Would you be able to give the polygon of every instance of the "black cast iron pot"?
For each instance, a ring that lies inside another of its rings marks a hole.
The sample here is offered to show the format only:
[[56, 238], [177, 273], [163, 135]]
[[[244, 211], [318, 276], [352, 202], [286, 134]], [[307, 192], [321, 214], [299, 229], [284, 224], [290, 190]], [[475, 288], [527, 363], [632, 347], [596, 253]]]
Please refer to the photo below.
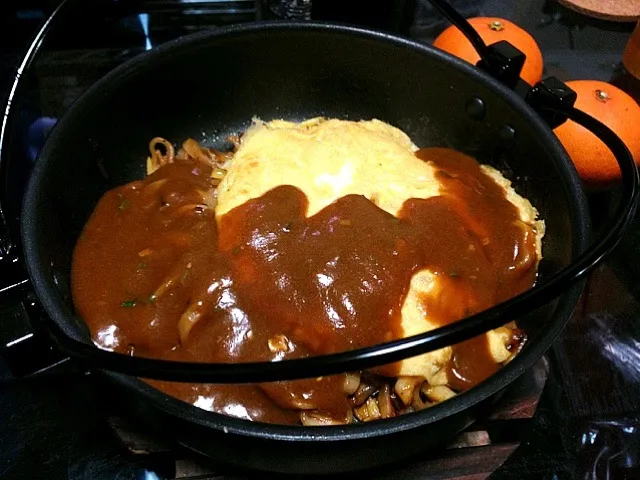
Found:
[[[575, 170], [549, 126], [520, 95], [477, 68], [430, 47], [401, 38], [350, 27], [323, 24], [267, 23], [222, 28], [176, 40], [118, 67], [80, 98], [54, 129], [40, 155], [25, 197], [21, 229], [25, 256], [33, 286], [50, 319], [49, 326], [61, 349], [74, 357], [89, 361], [120, 395], [131, 412], [179, 442], [216, 459], [255, 468], [285, 472], [332, 472], [371, 467], [403, 458], [444, 440], [469, 425], [482, 409], [543, 355], [565, 324], [581, 292], [578, 278], [612, 248], [633, 211], [637, 178], [627, 151], [609, 130], [569, 107], [544, 102], [544, 96], [528, 96], [541, 113], [562, 112], [596, 128], [615, 151], [625, 174], [623, 203], [606, 236], [588, 250], [589, 228], [585, 197]], [[103, 192], [143, 176], [148, 140], [159, 135], [178, 143], [192, 135], [210, 146], [222, 146], [227, 135], [245, 130], [253, 116], [301, 120], [319, 115], [350, 119], [378, 118], [404, 130], [418, 146], [445, 146], [464, 151], [504, 172], [520, 194], [531, 200], [546, 223], [539, 286], [512, 301], [447, 328], [404, 341], [340, 355], [265, 365], [188, 365], [119, 356], [93, 347], [85, 324], [74, 313], [69, 291], [71, 256], [78, 235]], [[239, 382], [303, 377], [368, 367], [413, 355], [470, 337], [516, 318], [530, 338], [519, 356], [482, 384], [430, 409], [388, 420], [340, 427], [300, 427], [259, 424], [204, 411], [163, 394], [135, 377], [140, 376], [197, 381]]]

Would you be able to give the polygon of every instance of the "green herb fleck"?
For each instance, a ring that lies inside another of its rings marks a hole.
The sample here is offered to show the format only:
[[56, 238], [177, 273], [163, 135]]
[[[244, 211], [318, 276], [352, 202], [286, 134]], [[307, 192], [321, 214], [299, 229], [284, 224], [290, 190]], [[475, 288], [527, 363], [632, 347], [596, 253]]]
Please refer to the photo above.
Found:
[[136, 271], [138, 271], [138, 272], [145, 269], [147, 267], [147, 263], [142, 261], [138, 263], [136, 267]]
[[292, 222], [289, 222], [283, 226], [283, 231], [287, 233], [291, 231], [292, 227]]
[[118, 196], [119, 198], [119, 203], [118, 208], [121, 212], [125, 210], [129, 207], [131, 203], [129, 199], [119, 194]]
[[460, 277], [460, 274], [459, 273], [455, 271], [451, 271], [450, 273], [449, 271], [449, 276], [453, 278]]
[[187, 279], [189, 276], [189, 269], [187, 268], [182, 275], [181, 280], [182, 283], [184, 283]]
[[136, 306], [137, 302], [135, 299], [131, 299], [133, 300], [128, 300], [121, 302], [120, 306], [124, 308], [131, 308]]
[[233, 255], [238, 255], [240, 252], [240, 248], [241, 250], [240, 246], [235, 246], [237, 247], [234, 247], [232, 251]]
[[152, 293], [149, 297], [149, 301], [152, 305], [153, 304], [156, 302], [157, 298], [156, 294], [154, 293]]

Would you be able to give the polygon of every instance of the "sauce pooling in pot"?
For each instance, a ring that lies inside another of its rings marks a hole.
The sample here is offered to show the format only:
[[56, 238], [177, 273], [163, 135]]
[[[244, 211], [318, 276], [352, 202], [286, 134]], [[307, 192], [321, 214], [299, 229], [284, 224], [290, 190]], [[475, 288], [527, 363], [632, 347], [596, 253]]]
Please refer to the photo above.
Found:
[[[401, 308], [414, 273], [429, 268], [444, 284], [443, 294], [434, 299], [426, 296], [421, 301], [431, 320], [444, 325], [485, 309], [532, 287], [536, 274], [535, 231], [520, 220], [518, 209], [505, 198], [505, 190], [482, 172], [475, 160], [453, 150], [433, 148], [417, 151], [419, 157], [436, 165], [442, 196], [407, 200], [396, 218], [360, 195], [347, 195], [306, 219], [307, 198], [299, 189], [283, 185], [226, 213], [217, 224], [213, 209], [206, 206], [206, 199], [213, 189], [210, 166], [192, 161], [176, 160], [144, 179], [109, 191], [100, 201], [84, 229], [74, 252], [72, 279], [74, 304], [100, 346], [133, 355], [188, 361], [219, 362], [274, 361], [342, 351], [401, 338]], [[299, 409], [316, 409], [344, 422], [350, 417], [351, 406], [343, 390], [343, 375], [258, 385], [205, 385], [150, 381], [152, 385], [200, 407], [243, 418], [276, 423], [299, 423]], [[458, 390], [468, 389], [493, 373], [499, 368], [490, 355], [485, 335], [456, 346], [449, 369], [450, 385]], [[398, 374], [395, 364], [375, 370], [390, 377]]]

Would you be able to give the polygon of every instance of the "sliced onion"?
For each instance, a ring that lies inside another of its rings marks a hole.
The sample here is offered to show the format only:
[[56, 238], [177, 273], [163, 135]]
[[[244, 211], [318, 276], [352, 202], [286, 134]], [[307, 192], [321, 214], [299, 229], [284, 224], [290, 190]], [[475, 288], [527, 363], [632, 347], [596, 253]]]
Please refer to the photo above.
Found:
[[[207, 164], [214, 167], [214, 172], [218, 171], [219, 173], [211, 175], [215, 178], [221, 179], [226, 173], [221, 167], [229, 161], [233, 154], [218, 151], [214, 149], [205, 148], [193, 139], [189, 138], [183, 144], [182, 148], [188, 157]], [[222, 176], [219, 176], [220, 170], [222, 170]]]
[[427, 408], [433, 405], [433, 402], [423, 400], [421, 393], [421, 388], [414, 388], [411, 404], [412, 408], [416, 411], [419, 411]]
[[[159, 298], [165, 295], [171, 289], [179, 284], [185, 273], [185, 267], [181, 265], [173, 269], [171, 274], [164, 279], [162, 283], [153, 293], [155, 298]], [[140, 254], [145, 251], [139, 253], [140, 256], [144, 256]]]
[[[291, 402], [295, 408], [300, 409], [298, 410], [309, 411], [314, 410], [315, 412], [316, 407], [314, 404], [308, 401], [304, 400], [300, 398], [295, 397], [291, 399]], [[319, 412], [318, 415], [320, 415]]]
[[369, 418], [370, 414], [367, 406], [366, 403], [362, 405], [353, 409], [353, 412], [356, 419], [361, 422], [365, 422], [369, 421]]
[[357, 391], [361, 381], [360, 377], [360, 373], [346, 373], [344, 379], [343, 390], [346, 395], [353, 395]]
[[283, 334], [276, 334], [267, 340], [269, 350], [273, 353], [284, 352], [288, 352], [290, 348], [289, 339]]
[[422, 387], [422, 392], [427, 398], [433, 402], [441, 402], [449, 399], [455, 396], [456, 394], [453, 390], [446, 386], [442, 385], [432, 386], [425, 382]]
[[378, 401], [377, 399], [373, 397], [369, 397], [366, 404], [367, 407], [369, 412], [369, 416], [370, 420], [377, 419], [381, 418], [381, 413], [379, 408]]
[[358, 407], [354, 409], [354, 413], [357, 419], [362, 422], [366, 422], [374, 420], [381, 418], [381, 416], [377, 401], [377, 399], [370, 397], [367, 402]]
[[[152, 173], [162, 166], [172, 162], [175, 157], [175, 148], [169, 141], [161, 137], [154, 137], [149, 144], [149, 150], [151, 155], [147, 161], [147, 173], [148, 175]], [[163, 145], [165, 152], [163, 155], [157, 145]]]
[[352, 408], [348, 408], [346, 414], [346, 419], [345, 424], [349, 424], [354, 423], [354, 415], [353, 410]]
[[361, 383], [358, 388], [354, 395], [351, 397], [351, 401], [352, 405], [357, 406], [361, 405], [372, 395], [377, 391], [377, 387], [363, 383]]
[[399, 377], [395, 384], [394, 389], [397, 397], [401, 399], [405, 406], [409, 406], [412, 402], [414, 391], [419, 384], [425, 380], [421, 377], [415, 376], [402, 376], [404, 377]]
[[182, 148], [190, 158], [203, 161], [203, 158], [208, 164], [208, 156], [204, 155], [203, 150], [199, 143], [191, 138], [189, 138], [182, 143]]
[[188, 338], [190, 332], [193, 327], [204, 315], [204, 310], [203, 305], [198, 305], [202, 302], [193, 302], [181, 316], [178, 323], [178, 329], [181, 342], [183, 345]]
[[210, 175], [212, 179], [216, 181], [220, 181], [226, 176], [227, 172], [228, 171], [224, 169], [219, 167], [214, 167]]
[[320, 413], [316, 411], [301, 411], [300, 416], [301, 423], [305, 426], [321, 426], [338, 425], [342, 425], [343, 423], [334, 419], [329, 416]]
[[396, 412], [392, 402], [391, 394], [391, 390], [389, 384], [385, 384], [380, 391], [378, 395], [378, 404], [380, 412], [382, 418], [390, 418], [395, 416]]

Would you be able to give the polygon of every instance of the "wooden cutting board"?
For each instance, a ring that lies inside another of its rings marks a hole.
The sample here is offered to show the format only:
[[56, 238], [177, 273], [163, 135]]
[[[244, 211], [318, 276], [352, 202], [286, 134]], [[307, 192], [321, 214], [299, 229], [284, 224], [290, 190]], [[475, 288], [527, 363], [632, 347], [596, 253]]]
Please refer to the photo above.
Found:
[[560, 3], [569, 8], [585, 15], [604, 20], [624, 22], [631, 22], [640, 20], [640, 0], [558, 0]]

